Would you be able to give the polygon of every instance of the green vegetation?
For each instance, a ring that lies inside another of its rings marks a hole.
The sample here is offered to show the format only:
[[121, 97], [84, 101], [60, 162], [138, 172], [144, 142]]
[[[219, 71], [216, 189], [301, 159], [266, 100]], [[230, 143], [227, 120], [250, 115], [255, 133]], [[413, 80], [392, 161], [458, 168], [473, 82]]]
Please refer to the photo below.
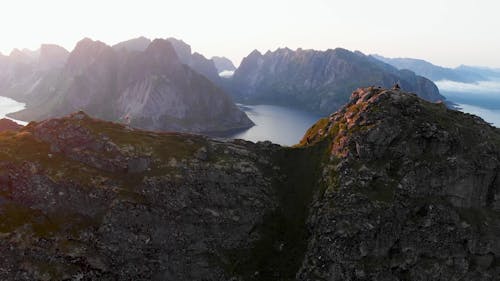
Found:
[[321, 184], [321, 166], [327, 161], [329, 154], [327, 142], [323, 142], [319, 145], [299, 148], [286, 148], [281, 150], [274, 155], [275, 163], [281, 169], [277, 171], [267, 171], [268, 175], [274, 179], [273, 184], [274, 189], [278, 196], [279, 204], [278, 208], [265, 216], [262, 224], [255, 231], [260, 234], [261, 239], [255, 243], [251, 249], [234, 249], [226, 253], [229, 261], [225, 266], [226, 270], [231, 274], [242, 276], [246, 280], [295, 280], [295, 274], [299, 269], [305, 253], [309, 234], [306, 225], [306, 221], [310, 204], [314, 195], [324, 189]]

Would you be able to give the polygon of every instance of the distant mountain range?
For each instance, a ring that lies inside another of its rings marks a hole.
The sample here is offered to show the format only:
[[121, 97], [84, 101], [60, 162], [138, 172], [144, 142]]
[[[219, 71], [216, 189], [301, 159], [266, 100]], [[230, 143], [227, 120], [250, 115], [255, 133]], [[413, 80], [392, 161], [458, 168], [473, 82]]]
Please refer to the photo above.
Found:
[[256, 50], [246, 57], [226, 85], [237, 101], [251, 103], [270, 103], [296, 107], [322, 114], [327, 114], [336, 110], [347, 102], [352, 91], [359, 87], [372, 85], [386, 87], [391, 87], [397, 82], [403, 90], [413, 92], [430, 101], [445, 100], [433, 82], [408, 70], [399, 70], [370, 56], [365, 55], [359, 52], [353, 52], [339, 48], [325, 51], [305, 50], [299, 49], [295, 51], [285, 48], [263, 54]]
[[87, 39], [80, 41], [71, 53], [57, 45], [44, 45], [37, 51], [15, 50], [8, 56], [0, 56], [0, 94], [27, 103], [27, 109], [10, 115], [21, 120], [37, 120], [64, 115], [77, 110], [84, 110], [95, 117], [108, 120], [129, 123], [133, 126], [151, 130], [170, 130], [196, 132], [223, 131], [248, 127], [253, 124], [226, 93], [230, 94], [238, 102], [247, 103], [274, 104], [294, 107], [321, 114], [327, 114], [336, 110], [346, 103], [351, 92], [359, 87], [370, 86], [391, 87], [397, 83], [403, 90], [412, 92], [429, 101], [445, 100], [434, 83], [418, 73], [424, 74], [433, 79], [444, 79], [470, 81], [496, 75], [496, 70], [475, 68], [462, 66], [456, 69], [448, 69], [436, 66], [424, 61], [409, 59], [389, 59], [374, 55], [370, 56], [340, 48], [323, 51], [284, 48], [262, 54], [256, 49], [243, 60], [237, 69], [229, 59], [222, 57], [213, 57], [209, 59], [191, 49], [184, 41], [174, 38], [151, 40], [145, 37], [139, 37], [110, 46], [98, 41]]
[[[52, 45], [42, 46], [39, 56], [32, 58], [18, 50], [9, 56], [0, 58], [0, 94], [28, 103], [27, 109], [11, 115], [19, 120], [37, 120], [65, 115], [76, 110], [84, 110], [93, 116], [107, 120], [124, 122], [136, 127], [151, 130], [168, 130], [198, 132], [217, 132], [250, 127], [253, 123], [232, 101], [223, 91], [202, 73], [191, 67], [180, 58], [190, 59], [191, 64], [203, 70], [213, 67], [214, 74], [218, 76], [213, 62], [195, 54], [186, 57], [189, 46], [184, 46], [182, 41], [156, 39], [143, 48], [147, 42], [144, 37], [117, 44], [113, 48], [101, 42], [88, 39], [81, 40], [71, 53]], [[186, 52], [178, 55], [178, 51], [182, 46]], [[176, 49], [171, 42], [176, 43]]]
[[372, 57], [389, 64], [399, 69], [407, 69], [412, 71], [419, 75], [426, 77], [434, 81], [447, 80], [465, 83], [472, 83], [480, 81], [485, 81], [500, 78], [500, 69], [495, 69], [483, 67], [464, 66], [464, 65], [454, 68], [448, 68], [435, 65], [425, 60], [409, 58], [388, 58], [378, 55], [372, 55]]

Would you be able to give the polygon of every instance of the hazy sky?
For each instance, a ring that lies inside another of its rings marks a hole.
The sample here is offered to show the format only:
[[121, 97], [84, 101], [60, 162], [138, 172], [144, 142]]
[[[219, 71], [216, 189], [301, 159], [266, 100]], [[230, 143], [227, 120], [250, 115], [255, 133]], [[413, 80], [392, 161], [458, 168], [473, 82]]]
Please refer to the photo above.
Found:
[[15, 47], [37, 48], [41, 43], [57, 43], [71, 50], [77, 42], [85, 36], [111, 44], [142, 35], [152, 38], [177, 37], [189, 43], [195, 50], [207, 56], [225, 55], [237, 63], [255, 48], [262, 51], [279, 47], [325, 49], [339, 47], [392, 57], [412, 57], [426, 59], [434, 63], [447, 66], [456, 66], [460, 64], [481, 65], [500, 67], [500, 0], [382, 0], [372, 1], [346, 0], [340, 1], [306, 0], [302, 1], [288, 0], [197, 0], [160, 1], [146, 0], [137, 1], [91, 0], [80, 1], [58, 0], [5, 0], [0, 2], [0, 52], [7, 54]]

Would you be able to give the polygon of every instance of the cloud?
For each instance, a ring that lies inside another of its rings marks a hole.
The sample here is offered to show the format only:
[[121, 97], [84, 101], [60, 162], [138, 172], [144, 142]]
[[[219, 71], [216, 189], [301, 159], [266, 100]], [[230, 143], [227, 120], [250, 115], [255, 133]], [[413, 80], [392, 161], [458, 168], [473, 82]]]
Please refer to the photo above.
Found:
[[470, 93], [487, 94], [496, 94], [500, 95], [500, 81], [482, 81], [475, 83], [463, 83], [446, 80], [442, 80], [435, 82], [440, 91], [448, 92], [463, 93], [467, 93], [472, 94]]
[[233, 76], [234, 72], [234, 71], [225, 70], [225, 71], [220, 72], [219, 75], [220, 77], [225, 78], [229, 78]]

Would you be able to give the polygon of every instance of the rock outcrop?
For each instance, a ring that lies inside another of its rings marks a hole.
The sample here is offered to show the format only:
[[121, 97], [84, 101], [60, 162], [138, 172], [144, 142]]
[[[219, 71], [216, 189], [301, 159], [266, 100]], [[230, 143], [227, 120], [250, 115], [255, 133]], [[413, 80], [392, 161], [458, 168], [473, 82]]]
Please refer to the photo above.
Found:
[[179, 133], [159, 133], [136, 130], [124, 125], [93, 119], [81, 111], [62, 118], [31, 123], [17, 132], [0, 132], [0, 280], [389, 280], [500, 280], [500, 232], [500, 131], [477, 117], [451, 110], [441, 103], [431, 103], [401, 91], [373, 88], [356, 90], [346, 106], [312, 126], [298, 146], [285, 148], [266, 142], [256, 144], [240, 140], [227, 141]]
[[499, 280], [500, 268], [498, 261], [500, 254], [500, 182], [498, 178], [500, 171], [500, 131], [477, 117], [448, 109], [441, 103], [433, 104], [403, 92], [369, 88], [355, 91], [348, 105], [312, 127], [302, 141], [303, 145], [325, 142], [329, 143], [329, 160], [324, 163], [322, 183], [324, 191], [317, 195], [309, 214], [308, 224], [311, 234], [303, 265], [296, 278], [303, 280]]
[[0, 118], [0, 132], [7, 131], [16, 131], [20, 130], [23, 126], [18, 124], [15, 122], [11, 120], [6, 118], [2, 118], [1, 120]]
[[404, 90], [413, 92], [430, 101], [445, 100], [433, 82], [408, 70], [400, 71], [389, 65], [359, 52], [352, 52], [339, 48], [325, 51], [305, 50], [299, 49], [295, 51], [285, 48], [263, 54], [256, 50], [246, 57], [235, 72], [227, 87], [237, 100], [252, 103], [269, 103], [295, 107], [326, 115], [338, 109], [348, 101], [351, 92], [361, 85], [368, 86], [374, 85], [389, 88], [398, 83]]

